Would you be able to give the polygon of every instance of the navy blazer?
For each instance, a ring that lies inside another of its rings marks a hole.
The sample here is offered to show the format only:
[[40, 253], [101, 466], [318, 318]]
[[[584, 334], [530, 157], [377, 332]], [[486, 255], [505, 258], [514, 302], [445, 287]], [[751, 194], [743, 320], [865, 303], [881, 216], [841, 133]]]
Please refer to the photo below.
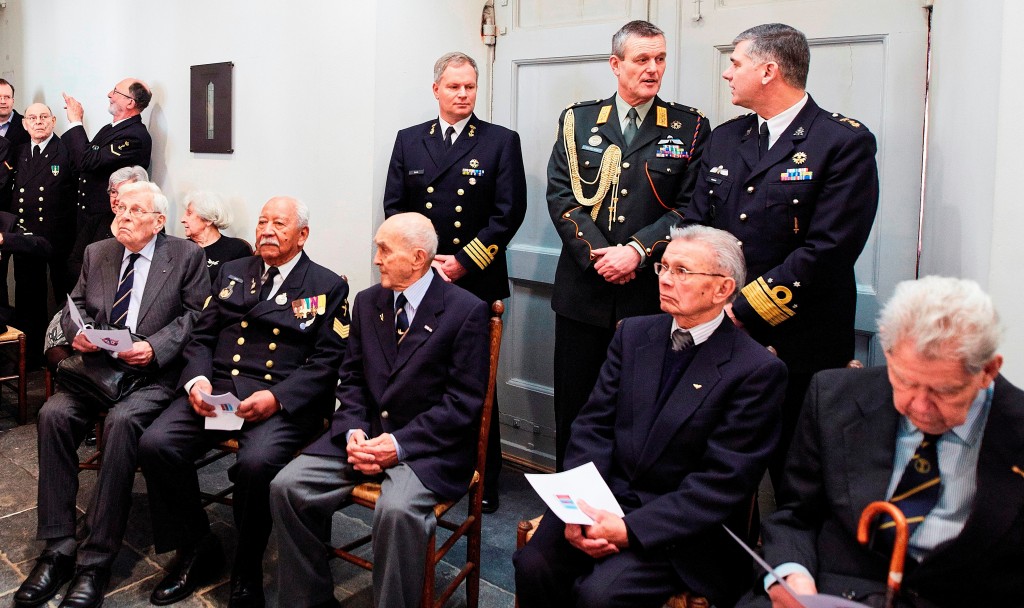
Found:
[[456, 283], [487, 302], [509, 297], [506, 248], [525, 218], [527, 201], [525, 176], [519, 134], [504, 127], [480, 120], [473, 114], [451, 149], [446, 152], [438, 120], [434, 120], [399, 131], [390, 162], [383, 204], [386, 218], [401, 212], [416, 211], [430, 218], [439, 237], [438, 253], [455, 256], [468, 273]]
[[83, 125], [77, 125], [67, 130], [62, 137], [69, 150], [76, 169], [79, 173], [78, 208], [88, 214], [110, 214], [110, 204], [107, 192], [110, 175], [116, 170], [125, 167], [138, 165], [148, 169], [151, 160], [152, 142], [151, 137], [139, 114], [120, 122], [117, 126], [106, 125], [99, 130], [90, 142]]
[[400, 346], [396, 344], [393, 291], [376, 285], [361, 292], [355, 297], [355, 312], [347, 351], [341, 367], [337, 398], [340, 403], [328, 432], [306, 450], [307, 454], [344, 458], [348, 430], [361, 429], [370, 437], [391, 432], [405, 453], [405, 460], [425, 487], [444, 499], [454, 500], [467, 492], [475, 463], [479, 423], [489, 373], [488, 307], [482, 300], [454, 285], [445, 282], [435, 275]]
[[263, 263], [261, 256], [251, 256], [226, 262], [222, 265], [205, 308], [199, 317], [192, 339], [185, 347], [186, 366], [181, 375], [179, 387], [198, 376], [205, 376], [218, 391], [229, 390], [242, 400], [259, 390], [270, 390], [288, 415], [310, 418], [327, 418], [333, 409], [332, 393], [337, 379], [336, 374], [349, 332], [348, 285], [343, 277], [311, 261], [303, 251], [300, 258], [272, 299], [259, 301]]
[[624, 319], [615, 334], [595, 389], [574, 423], [565, 461], [566, 470], [593, 461], [626, 513], [625, 522], [645, 551], [664, 552], [688, 589], [729, 606], [748, 583], [749, 559], [720, 526], [727, 524], [742, 536], [747, 532], [750, 498], [757, 489], [779, 437], [781, 404], [788, 374], [783, 363], [725, 319], [698, 351], [659, 413], [656, 403], [662, 369], [670, 342], [671, 316], [665, 314]]
[[[893, 461], [900, 414], [895, 410], [885, 366], [859, 370], [830, 370], [818, 373], [812, 379], [786, 465], [782, 487], [777, 493], [779, 509], [763, 523], [765, 558], [773, 566], [792, 561], [808, 567], [820, 591], [831, 594], [883, 592], [890, 556], [869, 550], [855, 540], [860, 513], [869, 502], [884, 500], [893, 472]], [[906, 593], [920, 596], [940, 606], [1020, 607], [1024, 601], [1024, 465], [1024, 393], [998, 375], [987, 422], [983, 434], [977, 472], [977, 495], [964, 529], [957, 538], [931, 552], [919, 565], [908, 559], [902, 588]], [[763, 584], [756, 585], [764, 603]]]
[[842, 367], [853, 357], [856, 298], [854, 264], [864, 247], [874, 221], [879, 196], [875, 137], [858, 121], [821, 109], [811, 98], [763, 159], [758, 158], [758, 116], [750, 114], [719, 125], [712, 133], [700, 170], [690, 207], [685, 213], [687, 220], [727, 230], [741, 241], [747, 266], [747, 283], [733, 305], [733, 313], [760, 343], [773, 346], [791, 370], [808, 373], [828, 367]]

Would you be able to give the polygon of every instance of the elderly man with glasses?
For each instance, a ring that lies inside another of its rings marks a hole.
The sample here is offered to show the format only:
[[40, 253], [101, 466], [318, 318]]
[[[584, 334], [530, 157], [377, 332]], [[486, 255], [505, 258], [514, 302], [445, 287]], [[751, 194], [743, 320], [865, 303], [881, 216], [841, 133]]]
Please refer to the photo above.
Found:
[[[147, 181], [122, 187], [113, 228], [115, 237], [87, 247], [81, 277], [71, 296], [85, 323], [126, 328], [133, 332], [133, 347], [115, 356], [128, 366], [149, 372], [146, 382], [113, 405], [103, 404], [63, 386], [43, 405], [38, 418], [39, 469], [37, 538], [46, 541], [44, 552], [14, 597], [16, 607], [33, 607], [47, 602], [67, 580], [74, 578], [60, 605], [64, 608], [94, 608], [100, 606], [127, 523], [140, 435], [170, 402], [182, 368], [181, 352], [211, 288], [202, 250], [190, 241], [162, 234], [168, 202], [157, 186]], [[105, 410], [103, 463], [98, 475], [87, 518], [88, 534], [76, 544], [76, 496], [78, 492], [78, 444], [99, 413]], [[64, 334], [73, 338], [72, 347], [84, 357], [109, 357], [76, 328], [67, 308], [61, 317]]]

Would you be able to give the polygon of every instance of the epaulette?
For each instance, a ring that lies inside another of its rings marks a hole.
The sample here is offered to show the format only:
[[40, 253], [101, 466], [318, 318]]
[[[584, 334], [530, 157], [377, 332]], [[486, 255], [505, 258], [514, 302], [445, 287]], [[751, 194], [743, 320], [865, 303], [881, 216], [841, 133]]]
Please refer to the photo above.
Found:
[[705, 114], [696, 108], [673, 102], [668, 102], [669, 106], [674, 109], [679, 110], [693, 114], [698, 116], [702, 118], [706, 118]]
[[579, 101], [569, 105], [565, 108], [566, 110], [577, 107], [599, 104], [604, 100], [601, 99], [591, 100]]
[[722, 122], [719, 126], [751, 116], [755, 113], [751, 112], [750, 113], [742, 114], [729, 119]]
[[831, 113], [829, 117], [834, 121], [843, 125], [852, 130], [857, 131], [864, 128], [862, 124], [858, 121], [844, 116], [838, 113]]

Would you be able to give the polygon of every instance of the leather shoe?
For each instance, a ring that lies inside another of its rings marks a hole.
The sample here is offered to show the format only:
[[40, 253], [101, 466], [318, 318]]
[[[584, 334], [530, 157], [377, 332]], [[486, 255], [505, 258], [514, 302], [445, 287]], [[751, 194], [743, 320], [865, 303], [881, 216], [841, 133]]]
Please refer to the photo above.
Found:
[[89, 430], [88, 430], [83, 442], [85, 446], [89, 447], [93, 447], [97, 445], [97, 437], [95, 429], [95, 426], [90, 426]]
[[499, 506], [499, 500], [498, 496], [489, 497], [485, 496], [482, 500], [481, 507], [482, 513], [487, 514], [493, 514], [498, 510]]
[[157, 584], [150, 597], [150, 603], [159, 606], [171, 605], [188, 597], [201, 585], [215, 580], [224, 564], [224, 555], [219, 540], [214, 536], [210, 535], [197, 544], [197, 548], [177, 551], [174, 559], [168, 567], [168, 574]]
[[109, 581], [110, 573], [108, 569], [92, 566], [86, 566], [78, 569], [65, 595], [63, 601], [59, 604], [59, 608], [99, 608], [103, 603], [105, 590]]
[[75, 568], [75, 561], [74, 557], [47, 550], [40, 555], [29, 575], [16, 592], [14, 598], [16, 608], [30, 608], [43, 604], [55, 595], [62, 585], [71, 579]]
[[232, 576], [231, 583], [231, 593], [229, 599], [229, 608], [264, 608], [265, 604], [262, 576], [249, 576], [236, 574]]

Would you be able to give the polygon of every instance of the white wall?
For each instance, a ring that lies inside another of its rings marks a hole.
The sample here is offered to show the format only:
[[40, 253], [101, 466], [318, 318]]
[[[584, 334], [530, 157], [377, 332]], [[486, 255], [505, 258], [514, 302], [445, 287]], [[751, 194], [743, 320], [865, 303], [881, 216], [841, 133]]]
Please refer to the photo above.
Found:
[[[16, 105], [21, 111], [34, 100], [49, 103], [59, 118], [56, 132], [67, 129], [60, 92], [72, 94], [86, 106], [86, 129], [91, 135], [108, 121], [106, 94], [120, 78], [131, 76], [145, 80], [154, 90], [154, 102], [142, 115], [155, 140], [150, 173], [174, 202], [193, 187], [220, 192], [231, 202], [237, 221], [227, 232], [252, 241], [256, 215], [266, 199], [279, 194], [301, 197], [311, 207], [311, 236], [305, 248], [313, 259], [349, 277], [353, 293], [373, 282], [370, 239], [382, 215], [379, 207], [395, 130], [436, 116], [436, 103], [430, 91], [432, 62], [445, 51], [460, 48], [483, 61], [479, 32], [480, 1], [280, 2], [174, 0], [170, 2], [111, 0], [72, 2], [56, 0], [10, 0], [0, 15], [0, 71], [17, 84]], [[233, 155], [195, 154], [188, 151], [190, 65], [233, 61]], [[172, 209], [168, 231], [181, 236], [180, 209]]]
[[1024, 381], [1024, 309], [1021, 305], [1021, 287], [1016, 283], [1024, 257], [1024, 210], [1022, 206], [1020, 141], [1024, 141], [1024, 125], [1021, 121], [1020, 100], [1024, 98], [1024, 80], [1018, 74], [1019, 41], [1024, 34], [1024, 4], [1016, 1], [987, 0], [983, 11], [975, 0], [936, 0], [933, 18], [932, 99], [929, 140], [921, 274], [960, 276], [978, 281], [993, 297], [1007, 329], [1001, 350], [1006, 358], [1005, 375], [1019, 383]]

